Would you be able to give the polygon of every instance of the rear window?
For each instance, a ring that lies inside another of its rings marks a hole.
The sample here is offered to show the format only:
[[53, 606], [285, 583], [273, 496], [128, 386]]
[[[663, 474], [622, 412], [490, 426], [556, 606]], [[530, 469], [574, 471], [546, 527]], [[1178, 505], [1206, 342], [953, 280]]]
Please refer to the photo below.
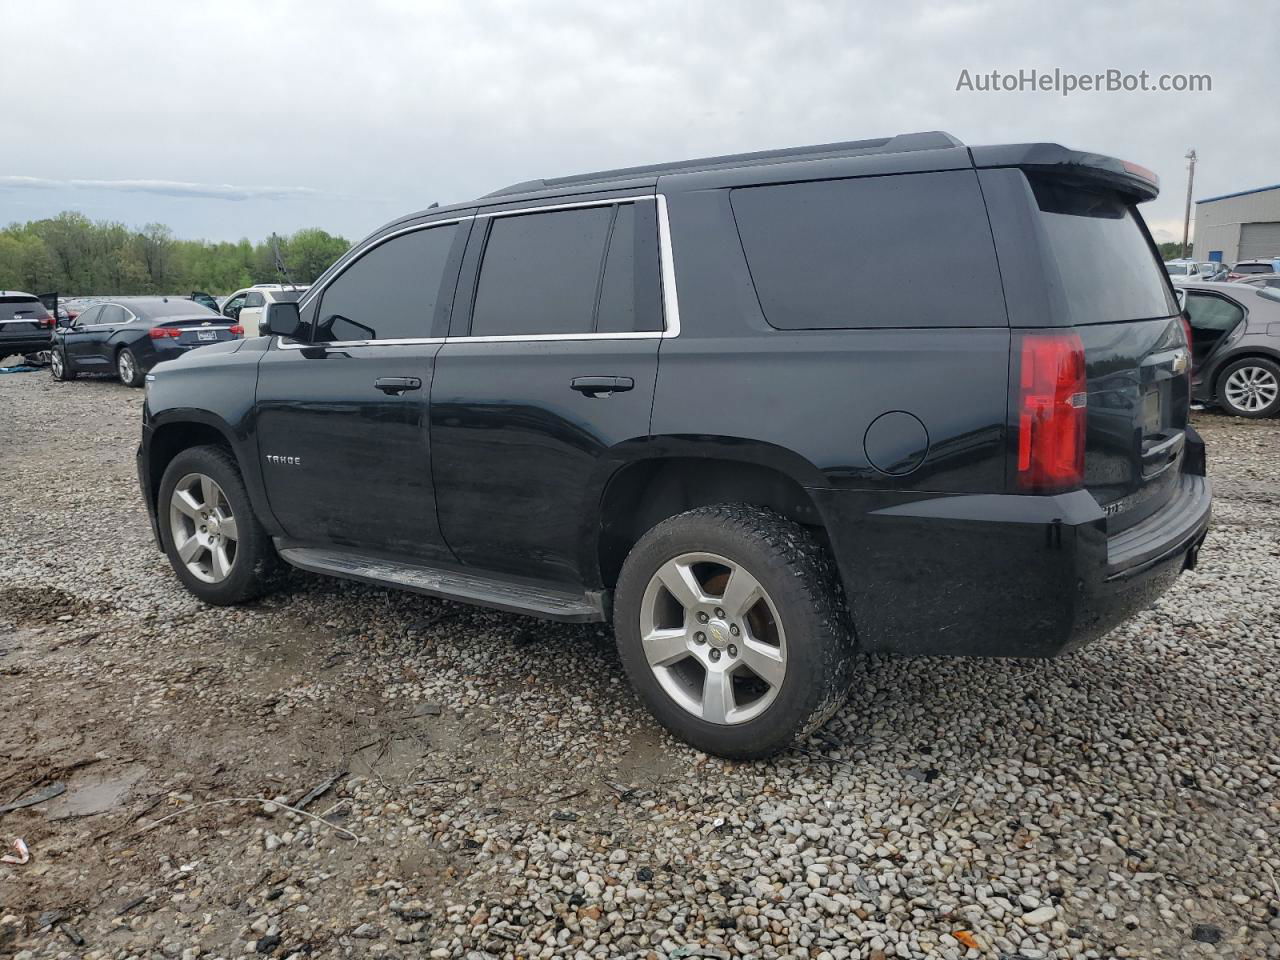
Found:
[[1268, 274], [1274, 272], [1273, 265], [1265, 263], [1242, 263], [1235, 266], [1234, 272], [1241, 274]]
[[1109, 191], [1096, 191], [1057, 180], [1028, 175], [1052, 257], [1056, 263], [1072, 325], [1165, 317], [1179, 312], [1143, 225], [1133, 206]]
[[147, 318], [155, 318], [175, 316], [201, 316], [206, 314], [217, 315], [216, 311], [197, 301], [183, 298], [175, 298], [167, 301], [159, 301], [126, 303], [135, 314]]
[[37, 297], [26, 297], [0, 296], [0, 321], [13, 320], [39, 319], [49, 315], [47, 310]]
[[[731, 203], [762, 311], [770, 325], [783, 329], [990, 326], [1005, 326], [1007, 319], [991, 233], [976, 176], [972, 171], [953, 171], [739, 188], [731, 192]], [[923, 273], [908, 277], [885, 263], [921, 266]]]

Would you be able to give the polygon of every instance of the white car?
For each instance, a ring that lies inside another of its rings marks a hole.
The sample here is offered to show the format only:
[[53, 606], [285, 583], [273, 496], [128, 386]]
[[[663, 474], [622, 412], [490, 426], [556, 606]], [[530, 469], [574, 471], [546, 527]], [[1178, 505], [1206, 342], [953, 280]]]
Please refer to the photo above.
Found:
[[1220, 273], [1226, 273], [1220, 264], [1209, 262], [1199, 262], [1188, 259], [1178, 259], [1165, 262], [1164, 266], [1173, 283], [1177, 283], [1214, 280]]
[[229, 296], [222, 305], [221, 312], [223, 316], [232, 320], [243, 328], [243, 336], [247, 338], [258, 336], [259, 326], [266, 304], [276, 302], [296, 302], [309, 287], [305, 285], [257, 284], [252, 287], [241, 289]]

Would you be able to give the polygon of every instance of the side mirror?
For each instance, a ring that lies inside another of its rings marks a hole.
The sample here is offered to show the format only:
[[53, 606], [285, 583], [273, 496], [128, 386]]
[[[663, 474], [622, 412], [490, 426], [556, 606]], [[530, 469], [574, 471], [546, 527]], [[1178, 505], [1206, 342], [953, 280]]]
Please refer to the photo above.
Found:
[[259, 325], [259, 334], [266, 336], [279, 336], [287, 338], [296, 338], [302, 326], [297, 302], [273, 302], [265, 305]]
[[73, 322], [73, 318], [66, 316], [56, 317], [56, 327], [62, 329], [66, 329], [71, 327]]

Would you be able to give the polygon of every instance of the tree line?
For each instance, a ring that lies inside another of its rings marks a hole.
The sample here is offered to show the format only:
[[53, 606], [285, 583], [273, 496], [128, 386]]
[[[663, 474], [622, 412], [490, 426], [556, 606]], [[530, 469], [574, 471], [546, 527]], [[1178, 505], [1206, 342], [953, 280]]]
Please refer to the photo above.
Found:
[[57, 292], [64, 296], [107, 294], [187, 293], [195, 290], [221, 295], [255, 283], [283, 281], [277, 266], [277, 250], [290, 280], [299, 284], [312, 282], [350, 246], [345, 238], [314, 228], [252, 244], [245, 238], [233, 243], [178, 239], [164, 224], [152, 223], [138, 230], [116, 222], [92, 221], [78, 212], [66, 211], [53, 218], [12, 224], [0, 230], [0, 289], [16, 289], [34, 293]]

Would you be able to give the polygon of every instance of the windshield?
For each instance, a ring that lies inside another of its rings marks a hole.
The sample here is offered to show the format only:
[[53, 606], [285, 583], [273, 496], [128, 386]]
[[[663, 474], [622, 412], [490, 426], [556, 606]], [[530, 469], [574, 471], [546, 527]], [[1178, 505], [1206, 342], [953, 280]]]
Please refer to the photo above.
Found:
[[48, 311], [37, 297], [16, 297], [6, 296], [0, 298], [0, 321], [11, 320], [34, 320], [48, 316]]

